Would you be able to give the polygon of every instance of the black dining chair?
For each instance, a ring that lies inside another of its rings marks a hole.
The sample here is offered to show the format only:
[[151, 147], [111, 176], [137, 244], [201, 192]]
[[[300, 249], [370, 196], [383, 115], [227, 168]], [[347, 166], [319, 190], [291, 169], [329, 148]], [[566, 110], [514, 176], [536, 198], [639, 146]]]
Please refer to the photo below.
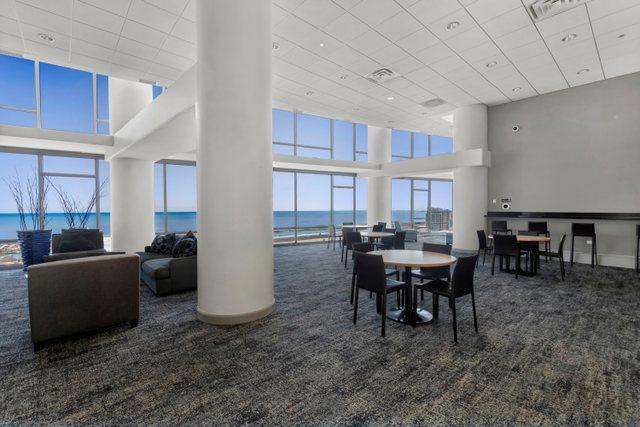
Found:
[[[364, 242], [360, 243], [352, 243], [352, 254], [355, 254], [357, 252], [364, 253], [368, 253], [373, 251], [377, 248], [370, 242]], [[387, 277], [392, 276], [396, 276], [396, 280], [400, 281], [400, 271], [396, 269], [385, 268], [385, 270]], [[350, 301], [353, 305], [353, 298], [355, 286], [356, 277], [355, 264], [354, 264], [352, 276], [351, 293]], [[397, 301], [398, 309], [400, 306], [400, 296], [398, 293]]]
[[572, 237], [571, 244], [570, 265], [573, 266], [574, 260], [574, 249], [575, 237], [582, 237], [591, 238], [592, 242], [591, 249], [591, 267], [594, 268], [597, 264], [597, 245], [595, 227], [595, 223], [572, 223]]
[[414, 303], [417, 309], [417, 290], [426, 291], [432, 293], [433, 309], [433, 317], [437, 320], [439, 312], [439, 296], [441, 295], [449, 299], [449, 305], [452, 311], [453, 323], [454, 342], [457, 343], [457, 322], [456, 307], [455, 303], [456, 299], [471, 294], [475, 333], [478, 333], [478, 327], [475, 303], [474, 284], [474, 273], [478, 256], [478, 255], [458, 258], [452, 277], [450, 282], [439, 280], [435, 280], [420, 284], [415, 284], [413, 299]]
[[565, 235], [564, 233], [560, 241], [557, 252], [548, 252], [548, 256], [551, 258], [557, 258], [559, 261], [559, 265], [560, 269], [561, 277], [564, 282], [565, 278], [564, 257], [564, 253], [563, 249], [566, 237], [566, 233]]
[[[535, 232], [539, 235], [543, 235], [550, 238], [550, 233], [548, 229], [548, 225], [546, 221], [534, 222], [530, 221], [528, 224], [528, 231]], [[548, 257], [546, 253], [550, 251], [550, 241], [544, 243], [545, 261], [548, 262]]]
[[361, 233], [357, 231], [349, 231], [344, 233], [344, 259], [345, 269], [347, 266], [349, 251], [352, 250], [352, 245], [355, 243], [361, 243], [362, 241]]
[[[383, 232], [389, 233], [393, 233], [394, 235], [381, 238], [379, 243], [374, 243], [378, 249], [402, 249], [405, 247], [399, 248], [395, 248], [396, 237], [396, 233], [395, 229], [384, 228]], [[406, 238], [406, 231], [404, 234]], [[403, 244], [404, 246], [404, 239]]]
[[507, 221], [492, 221], [491, 226], [492, 235], [493, 234], [501, 233], [506, 234], [512, 234], [512, 230], [508, 228]]
[[381, 336], [385, 337], [386, 321], [387, 295], [391, 293], [409, 290], [406, 283], [387, 278], [385, 270], [385, 266], [381, 255], [377, 255], [358, 252], [353, 252], [356, 275], [356, 283], [354, 301], [354, 309], [353, 320], [354, 326], [357, 322], [357, 317], [359, 289], [367, 290], [376, 294], [377, 301], [381, 301], [378, 311], [382, 318], [381, 331]]
[[484, 230], [477, 230], [477, 233], [479, 246], [477, 254], [479, 258], [479, 256], [481, 251], [482, 251], [483, 257], [482, 256], [483, 262], [483, 267], [485, 264], [485, 258], [487, 254], [487, 253], [491, 253], [493, 249], [493, 247], [488, 245], [487, 242], [487, 238], [486, 234]]
[[[412, 270], [412, 277], [419, 278], [421, 283], [425, 280], [443, 280], [450, 281], [450, 265], [445, 267], [423, 268]], [[429, 243], [424, 242], [422, 246], [422, 251], [432, 252], [451, 255], [452, 245]], [[424, 299], [424, 290], [421, 293], [421, 299]]]
[[381, 227], [380, 231], [382, 231], [386, 226], [386, 222], [378, 222], [377, 225]]
[[510, 269], [510, 258], [515, 258], [516, 269], [515, 272], [515, 277], [517, 280], [520, 269], [520, 257], [525, 254], [520, 251], [519, 244], [515, 235], [508, 235], [494, 234], [493, 254], [492, 259], [491, 274], [494, 275], [495, 263], [496, 256], [499, 256], [500, 268], [502, 270], [503, 263], [503, 259], [506, 258], [506, 265], [507, 270]]
[[372, 226], [372, 231], [375, 232], [382, 232], [384, 228], [384, 226], [379, 224]]
[[[532, 271], [534, 271], [540, 267], [540, 248], [538, 242], [519, 242], [520, 250], [525, 253], [525, 264], [528, 269], [529, 263], [529, 256], [531, 256], [531, 261]], [[529, 236], [537, 236], [540, 234], [536, 231], [522, 230], [518, 230], [517, 233], [518, 235]]]

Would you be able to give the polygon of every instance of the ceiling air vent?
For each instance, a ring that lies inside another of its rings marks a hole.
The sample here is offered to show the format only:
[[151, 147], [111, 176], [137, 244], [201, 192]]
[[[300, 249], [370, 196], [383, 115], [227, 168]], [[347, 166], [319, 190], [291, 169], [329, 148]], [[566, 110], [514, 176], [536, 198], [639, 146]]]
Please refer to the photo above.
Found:
[[382, 68], [369, 74], [364, 76], [366, 78], [376, 83], [380, 84], [391, 80], [396, 78], [400, 76], [399, 74], [387, 68]]
[[444, 99], [438, 98], [434, 98], [423, 102], [419, 105], [421, 105], [427, 108], [434, 108], [439, 106], [445, 103]]
[[571, 9], [580, 5], [587, 3], [592, 0], [535, 0], [526, 8], [534, 21], [540, 21]]

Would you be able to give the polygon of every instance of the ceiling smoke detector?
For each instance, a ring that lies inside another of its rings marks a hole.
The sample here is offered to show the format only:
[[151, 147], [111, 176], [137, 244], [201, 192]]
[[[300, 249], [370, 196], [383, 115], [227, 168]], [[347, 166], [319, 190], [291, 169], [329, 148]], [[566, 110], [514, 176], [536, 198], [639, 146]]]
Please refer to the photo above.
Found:
[[374, 82], [379, 84], [390, 81], [400, 76], [401, 75], [387, 68], [381, 68], [381, 69], [374, 71], [371, 73], [364, 76], [367, 79]]
[[444, 99], [438, 98], [434, 98], [423, 102], [419, 105], [421, 105], [427, 108], [434, 108], [439, 106], [445, 103]]
[[49, 43], [53, 43], [55, 42], [55, 38], [51, 35], [46, 33], [38, 33], [39, 38]]
[[535, 0], [528, 5], [527, 10], [534, 21], [541, 21], [545, 19], [587, 3], [592, 0]]

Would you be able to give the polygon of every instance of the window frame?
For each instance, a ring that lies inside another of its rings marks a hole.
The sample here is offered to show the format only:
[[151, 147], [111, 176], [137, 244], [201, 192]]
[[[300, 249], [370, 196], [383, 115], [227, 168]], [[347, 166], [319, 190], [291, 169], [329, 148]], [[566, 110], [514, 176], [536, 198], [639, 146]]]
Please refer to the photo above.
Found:
[[[452, 142], [452, 152], [450, 153], [436, 154], [439, 155], [446, 155], [453, 154], [453, 138], [448, 136], [440, 135], [429, 134], [422, 132], [417, 132], [409, 131], [401, 129], [392, 129], [397, 131], [410, 132], [410, 154], [409, 156], [393, 154], [393, 138], [391, 141], [391, 156], [392, 162], [397, 161], [401, 161], [408, 160], [416, 158], [422, 158], [429, 157], [433, 156], [432, 149], [432, 137], [439, 137], [450, 138]], [[427, 156], [415, 156], [416, 151], [415, 148], [415, 135], [419, 135], [419, 134], [427, 136], [427, 146], [428, 152]]]

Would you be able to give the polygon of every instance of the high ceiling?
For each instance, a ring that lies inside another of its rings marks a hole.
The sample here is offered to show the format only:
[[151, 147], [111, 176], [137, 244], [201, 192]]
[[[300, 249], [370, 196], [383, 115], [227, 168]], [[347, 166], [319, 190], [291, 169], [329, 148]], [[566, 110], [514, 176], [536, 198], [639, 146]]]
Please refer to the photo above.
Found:
[[[638, 71], [640, 67], [640, 0], [590, 0], [567, 11], [536, 22], [526, 8], [536, 0], [273, 0], [274, 103], [283, 107], [386, 126], [446, 134], [450, 133], [450, 122], [444, 119], [455, 107], [478, 102], [494, 105]], [[0, 0], [0, 49], [61, 64], [66, 64], [128, 79], [154, 81], [168, 86], [195, 62], [195, 0]], [[384, 67], [401, 75], [383, 84], [372, 83], [363, 76]], [[441, 98], [447, 102], [435, 108], [427, 108], [419, 104], [433, 98]]]

